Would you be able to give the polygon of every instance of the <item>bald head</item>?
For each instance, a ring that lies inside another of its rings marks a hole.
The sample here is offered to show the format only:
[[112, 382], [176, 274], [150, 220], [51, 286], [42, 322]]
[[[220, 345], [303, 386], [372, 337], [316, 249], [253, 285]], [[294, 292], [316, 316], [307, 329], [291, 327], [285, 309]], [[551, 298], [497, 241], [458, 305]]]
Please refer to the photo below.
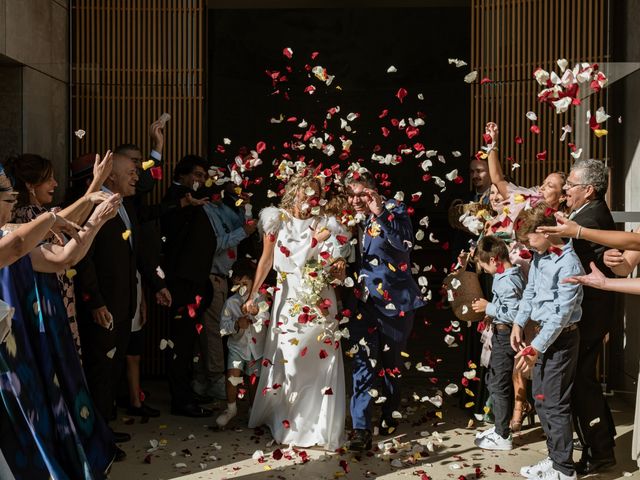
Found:
[[123, 197], [131, 196], [135, 194], [135, 187], [138, 180], [138, 169], [135, 160], [124, 154], [113, 154], [113, 167], [111, 173], [105, 182], [105, 187], [115, 193], [119, 193]]

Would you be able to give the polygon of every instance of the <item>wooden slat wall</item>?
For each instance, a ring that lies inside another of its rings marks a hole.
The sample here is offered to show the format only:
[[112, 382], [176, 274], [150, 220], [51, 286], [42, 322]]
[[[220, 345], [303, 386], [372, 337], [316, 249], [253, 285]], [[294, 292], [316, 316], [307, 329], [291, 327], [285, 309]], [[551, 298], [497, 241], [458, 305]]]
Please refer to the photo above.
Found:
[[[573, 161], [567, 143], [570, 141], [583, 148], [582, 158], [606, 159], [606, 137], [596, 139], [586, 124], [586, 110], [594, 112], [600, 106], [606, 107], [606, 90], [583, 100], [583, 106], [559, 115], [551, 107], [536, 100], [540, 87], [533, 77], [533, 71], [538, 67], [559, 72], [556, 59], [567, 58], [570, 69], [578, 62], [601, 63], [608, 59], [607, 20], [608, 0], [472, 0], [471, 70], [478, 70], [478, 81], [472, 85], [470, 151], [479, 150], [486, 122], [492, 120], [499, 124], [501, 155], [505, 172], [509, 172], [515, 183], [525, 186], [540, 185], [547, 174], [559, 170], [568, 172]], [[529, 111], [536, 112], [541, 133], [537, 136], [528, 131], [532, 123], [524, 115]], [[567, 124], [572, 125], [574, 131], [564, 143], [560, 143], [561, 127]], [[512, 157], [522, 167], [512, 172], [508, 157]], [[545, 150], [548, 154], [546, 161], [536, 160], [536, 154]], [[482, 85], [478, 82], [485, 76], [494, 82]], [[524, 139], [523, 145], [516, 145], [514, 140], [517, 135]]]
[[[74, 0], [72, 4], [72, 130], [82, 129], [87, 132], [82, 141], [74, 136], [72, 150], [73, 157], [90, 152], [103, 152], [122, 143], [137, 143], [147, 153], [151, 147], [148, 132], [149, 125], [165, 111], [173, 116], [165, 130], [163, 180], [159, 182], [150, 201], [158, 203], [170, 183], [172, 170], [178, 160], [187, 153], [205, 154], [204, 100], [206, 21], [205, 0]], [[150, 326], [146, 329], [142, 372], [153, 375], [164, 374], [163, 356], [158, 347], [161, 338], [168, 338], [168, 313], [156, 307], [154, 296], [148, 296]]]
[[187, 153], [204, 154], [204, 97], [206, 22], [205, 0], [111, 0], [107, 2], [98, 0], [77, 0], [72, 2], [73, 27], [72, 90], [72, 124], [74, 130], [83, 129], [88, 133], [82, 140], [73, 137], [73, 157], [89, 152], [103, 152], [122, 143], [137, 143], [146, 154], [151, 146], [148, 136], [148, 126], [164, 112], [171, 113], [172, 119], [166, 127], [164, 177], [158, 186], [153, 199], [158, 200], [170, 182], [170, 173], [177, 160]]

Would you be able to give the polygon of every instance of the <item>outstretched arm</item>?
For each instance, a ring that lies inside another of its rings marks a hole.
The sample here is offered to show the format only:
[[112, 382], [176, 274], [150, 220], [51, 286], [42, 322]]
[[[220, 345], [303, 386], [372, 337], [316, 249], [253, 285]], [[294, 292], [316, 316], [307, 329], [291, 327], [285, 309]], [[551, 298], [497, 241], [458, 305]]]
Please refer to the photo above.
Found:
[[252, 289], [250, 293], [248, 301], [243, 306], [243, 311], [253, 314], [256, 314], [252, 312], [258, 309], [254, 304], [253, 300], [267, 277], [273, 265], [273, 260], [275, 241], [275, 237], [271, 234], [265, 234], [263, 237], [263, 251], [260, 259], [258, 263]]
[[640, 278], [608, 278], [599, 270], [593, 262], [591, 262], [591, 272], [586, 275], [568, 277], [562, 280], [563, 283], [578, 284], [598, 289], [636, 295], [640, 295]]
[[94, 211], [84, 227], [78, 233], [78, 238], [73, 238], [63, 246], [51, 244], [44, 244], [34, 249], [30, 254], [34, 270], [40, 272], [51, 273], [63, 271], [79, 262], [86, 254], [92, 243], [95, 236], [104, 223], [114, 217], [117, 213], [121, 200], [119, 194], [114, 194], [109, 199], [98, 206]]
[[536, 230], [540, 233], [546, 233], [555, 234], [567, 238], [577, 238], [620, 250], [640, 250], [640, 234], [635, 232], [627, 232], [612, 230], [602, 230], [584, 227], [572, 220], [570, 220], [559, 214], [556, 214], [556, 219], [559, 225], [540, 227]]
[[[509, 199], [508, 183], [505, 178], [500, 161], [497, 149], [495, 148], [491, 148], [488, 154], [488, 164], [491, 181], [497, 188], [503, 199]], [[499, 131], [497, 124], [493, 122], [488, 122], [485, 128], [486, 133], [491, 136], [492, 142], [494, 146], [497, 141]]]

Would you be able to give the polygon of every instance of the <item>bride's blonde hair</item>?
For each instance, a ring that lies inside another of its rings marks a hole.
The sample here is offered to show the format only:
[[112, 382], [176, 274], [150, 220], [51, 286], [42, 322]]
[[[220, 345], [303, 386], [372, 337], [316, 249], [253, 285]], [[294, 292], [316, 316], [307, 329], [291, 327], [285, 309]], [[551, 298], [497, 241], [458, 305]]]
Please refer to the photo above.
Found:
[[291, 177], [286, 184], [280, 204], [280, 208], [292, 212], [295, 205], [298, 192], [314, 185], [318, 187], [320, 198], [324, 198], [324, 193], [323, 182], [321, 178], [313, 175], [311, 171], [305, 170]]

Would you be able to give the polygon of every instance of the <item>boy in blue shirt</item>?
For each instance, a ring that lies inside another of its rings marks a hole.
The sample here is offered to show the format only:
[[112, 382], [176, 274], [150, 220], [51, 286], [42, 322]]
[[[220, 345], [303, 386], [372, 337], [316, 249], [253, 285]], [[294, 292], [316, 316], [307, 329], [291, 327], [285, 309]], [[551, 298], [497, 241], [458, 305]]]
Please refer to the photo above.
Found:
[[[533, 369], [533, 392], [536, 410], [547, 438], [548, 457], [533, 465], [523, 467], [520, 472], [524, 477], [549, 480], [569, 480], [577, 478], [572, 457], [573, 453], [573, 438], [570, 400], [577, 362], [579, 343], [579, 331], [577, 326], [582, 314], [581, 306], [583, 291], [581, 286], [562, 282], [565, 278], [583, 274], [583, 268], [571, 242], [564, 244], [559, 236], [535, 232], [538, 227], [556, 225], [554, 211], [543, 203], [521, 212], [514, 225], [517, 239], [534, 251], [527, 283], [511, 335], [511, 345], [516, 352], [516, 368], [524, 372]], [[538, 323], [538, 333], [529, 346], [525, 347], [522, 341], [522, 330], [529, 320]]]
[[485, 313], [491, 320], [493, 333], [488, 385], [493, 402], [493, 410], [496, 426], [476, 435], [475, 445], [481, 448], [491, 450], [512, 450], [512, 439], [509, 422], [514, 400], [514, 393], [512, 377], [516, 352], [511, 348], [510, 339], [512, 327], [525, 286], [524, 278], [519, 266], [510, 263], [508, 247], [503, 240], [495, 236], [484, 236], [478, 243], [474, 256], [478, 265], [487, 273], [494, 276], [492, 288], [492, 302], [482, 299], [473, 300], [472, 307], [475, 312]]

